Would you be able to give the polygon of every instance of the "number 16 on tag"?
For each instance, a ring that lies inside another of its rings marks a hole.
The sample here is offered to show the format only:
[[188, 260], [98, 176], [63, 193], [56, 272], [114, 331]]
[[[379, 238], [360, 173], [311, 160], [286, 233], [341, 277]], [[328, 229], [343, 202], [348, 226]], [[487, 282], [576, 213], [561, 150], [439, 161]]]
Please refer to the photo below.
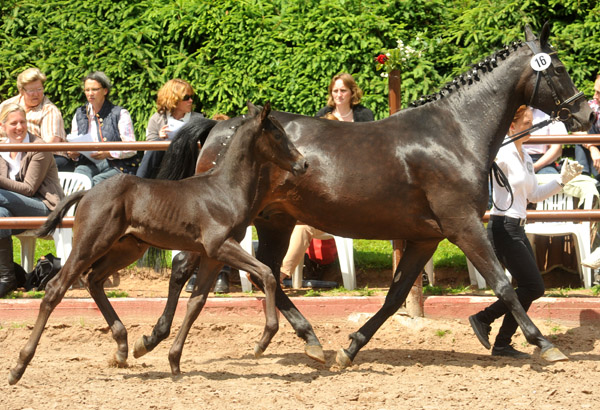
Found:
[[535, 71], [542, 71], [546, 69], [550, 66], [551, 62], [551, 57], [546, 53], [539, 53], [535, 55], [534, 55], [530, 61], [531, 68]]

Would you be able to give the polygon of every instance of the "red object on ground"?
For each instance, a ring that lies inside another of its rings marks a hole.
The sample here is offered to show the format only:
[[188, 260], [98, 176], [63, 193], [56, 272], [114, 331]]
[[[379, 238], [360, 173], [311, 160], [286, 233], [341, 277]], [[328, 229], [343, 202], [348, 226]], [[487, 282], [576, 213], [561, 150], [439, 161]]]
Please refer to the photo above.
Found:
[[337, 249], [335, 244], [335, 240], [333, 238], [331, 239], [322, 240], [316, 239], [312, 240], [310, 245], [306, 252], [311, 260], [320, 264], [321, 265], [327, 265], [334, 262], [337, 256]]

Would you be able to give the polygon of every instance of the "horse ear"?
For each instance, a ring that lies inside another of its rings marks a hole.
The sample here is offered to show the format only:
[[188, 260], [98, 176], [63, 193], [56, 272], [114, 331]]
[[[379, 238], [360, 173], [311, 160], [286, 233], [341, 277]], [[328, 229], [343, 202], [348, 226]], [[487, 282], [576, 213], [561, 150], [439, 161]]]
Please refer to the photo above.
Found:
[[547, 44], [548, 39], [550, 35], [550, 26], [548, 22], [545, 22], [542, 28], [542, 30], [540, 36], [540, 44], [541, 48], [544, 48]]
[[253, 104], [249, 101], [247, 101], [248, 113], [251, 116], [256, 116], [260, 111], [258, 107]]
[[525, 38], [527, 42], [536, 40], [536, 37], [531, 28], [527, 23], [525, 26]]
[[263, 109], [261, 113], [261, 122], [263, 122], [268, 116], [270, 114], [271, 108], [270, 102], [266, 102]]

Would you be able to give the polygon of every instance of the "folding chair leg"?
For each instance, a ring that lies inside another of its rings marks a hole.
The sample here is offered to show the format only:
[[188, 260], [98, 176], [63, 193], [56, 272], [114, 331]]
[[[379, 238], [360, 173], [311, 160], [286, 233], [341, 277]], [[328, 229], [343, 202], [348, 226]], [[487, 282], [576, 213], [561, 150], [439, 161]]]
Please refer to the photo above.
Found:
[[35, 263], [35, 255], [36, 237], [32, 236], [21, 236], [17, 238], [21, 241], [21, 264], [23, 268], [26, 272], [30, 272], [33, 270]]
[[[240, 243], [243, 249], [245, 250], [250, 254], [254, 256], [254, 252], [252, 238], [252, 226], [248, 226], [245, 237]], [[243, 292], [252, 292], [252, 283], [248, 280], [247, 276], [247, 272], [239, 270], [241, 286]]]
[[356, 287], [356, 277], [353, 253], [353, 240], [350, 238], [345, 238], [334, 236], [341, 270], [344, 287], [348, 290], [354, 290]]

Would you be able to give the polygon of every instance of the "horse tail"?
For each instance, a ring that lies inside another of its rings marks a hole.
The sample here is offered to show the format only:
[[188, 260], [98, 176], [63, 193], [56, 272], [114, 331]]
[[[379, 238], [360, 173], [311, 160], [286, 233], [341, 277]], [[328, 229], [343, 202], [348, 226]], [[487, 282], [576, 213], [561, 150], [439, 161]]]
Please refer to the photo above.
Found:
[[196, 161], [199, 155], [198, 143], [204, 144], [209, 133], [218, 121], [204, 118], [196, 118], [189, 121], [187, 124], [180, 128], [166, 152], [156, 179], [177, 180], [195, 175]]
[[45, 223], [34, 232], [37, 237], [45, 237], [53, 234], [59, 223], [63, 220], [71, 206], [78, 203], [88, 191], [79, 191], [63, 199], [49, 215]]

